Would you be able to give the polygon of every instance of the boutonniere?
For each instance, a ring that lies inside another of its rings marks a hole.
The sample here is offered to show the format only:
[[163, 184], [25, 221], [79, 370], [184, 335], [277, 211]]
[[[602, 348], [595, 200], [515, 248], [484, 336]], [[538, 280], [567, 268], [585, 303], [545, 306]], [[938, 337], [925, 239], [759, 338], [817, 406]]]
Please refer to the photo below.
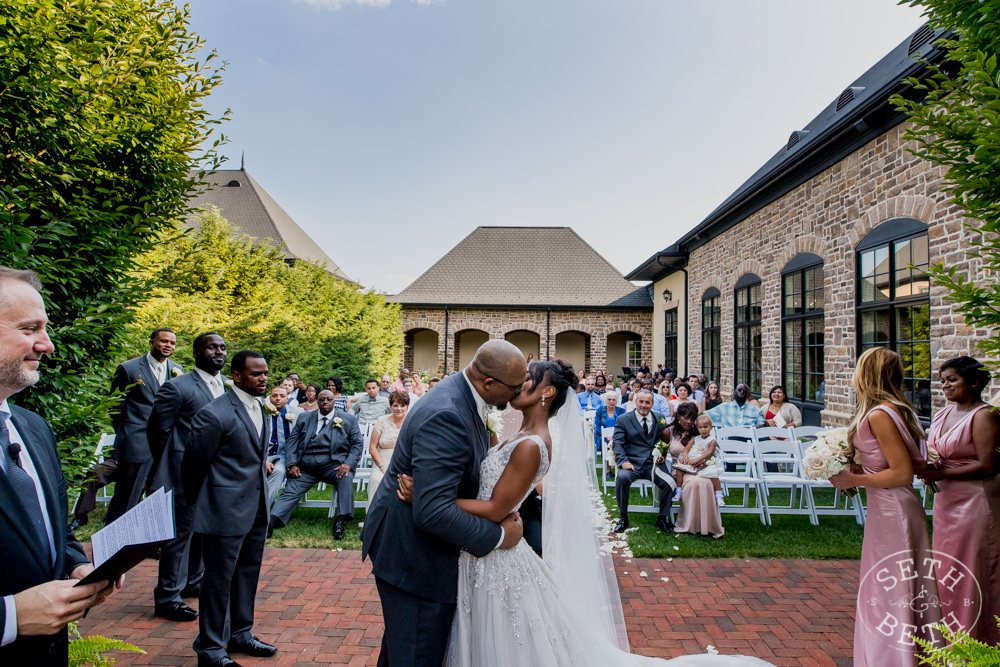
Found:
[[665, 427], [667, 424], [667, 422], [665, 418], [664, 417], [660, 417], [658, 421], [658, 424]]
[[291, 424], [295, 422], [296, 416], [295, 414], [287, 413], [286, 414], [284, 418], [289, 424]]
[[233, 389], [234, 385], [234, 383], [229, 379], [225, 379], [224, 382], [227, 390], [229, 389]]
[[333, 422], [334, 429], [335, 428], [342, 428], [343, 423], [343, 419], [339, 417], [334, 417]]
[[171, 368], [171, 372], [173, 377], [178, 377], [182, 374], [181, 369], [175, 366]]
[[263, 406], [265, 413], [269, 416], [274, 416], [278, 415], [280, 411], [274, 406], [269, 402], [264, 402]]
[[133, 382], [140, 385], [145, 386], [145, 382], [143, 380], [141, 376], [136, 378]]
[[499, 435], [503, 427], [503, 416], [501, 411], [495, 408], [487, 412], [486, 421], [486, 426], [490, 435]]

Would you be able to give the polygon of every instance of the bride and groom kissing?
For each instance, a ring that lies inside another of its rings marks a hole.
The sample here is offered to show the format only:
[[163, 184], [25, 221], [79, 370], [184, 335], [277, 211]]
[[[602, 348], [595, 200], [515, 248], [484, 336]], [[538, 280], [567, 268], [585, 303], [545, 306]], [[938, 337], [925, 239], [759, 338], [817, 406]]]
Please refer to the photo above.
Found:
[[[595, 533], [590, 471], [586, 462], [590, 446], [577, 400], [571, 400], [577, 377], [571, 365], [561, 360], [533, 362], [529, 369], [519, 349], [504, 340], [486, 342], [463, 372], [447, 377], [412, 408], [402, 426], [386, 476], [372, 500], [362, 532], [362, 559], [370, 555], [385, 624], [378, 665], [448, 665], [474, 667], [526, 665], [661, 665], [665, 662], [629, 653], [613, 564], [600, 547], [605, 536]], [[515, 510], [544, 477], [543, 525], [544, 563], [521, 538], [522, 525]], [[485, 417], [492, 407], [503, 409], [508, 403], [524, 414], [520, 433], [492, 447]], [[695, 656], [696, 662], [668, 662], [679, 665], [769, 664], [726, 656]]]

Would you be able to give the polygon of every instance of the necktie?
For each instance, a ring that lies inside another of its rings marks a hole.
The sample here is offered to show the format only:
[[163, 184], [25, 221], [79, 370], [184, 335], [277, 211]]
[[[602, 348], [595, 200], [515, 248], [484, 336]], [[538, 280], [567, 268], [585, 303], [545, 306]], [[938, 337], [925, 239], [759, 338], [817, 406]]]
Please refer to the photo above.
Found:
[[[280, 446], [280, 441], [278, 427], [278, 416], [274, 415], [272, 418], [271, 450], [277, 450]], [[276, 451], [269, 451], [269, 454], [276, 454]]]
[[643, 421], [643, 429], [646, 436], [649, 436], [650, 432], [649, 430], [649, 426], [648, 417], [644, 417], [642, 421]]
[[321, 422], [316, 434], [317, 435], [322, 432], [325, 427], [327, 423], [328, 417], [324, 416], [321, 418]]
[[48, 536], [45, 528], [40, 500], [33, 480], [14, 457], [20, 452], [20, 444], [11, 445], [6, 421], [9, 416], [6, 412], [0, 412], [0, 446], [3, 450], [6, 466], [7, 478], [26, 512], [43, 549], [47, 560], [51, 562]]

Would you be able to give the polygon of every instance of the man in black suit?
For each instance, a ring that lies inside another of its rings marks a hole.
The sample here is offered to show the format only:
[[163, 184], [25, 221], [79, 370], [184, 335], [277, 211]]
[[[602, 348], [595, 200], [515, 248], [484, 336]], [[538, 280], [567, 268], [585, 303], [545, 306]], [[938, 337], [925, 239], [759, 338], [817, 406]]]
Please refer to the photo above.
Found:
[[361, 457], [363, 442], [357, 417], [347, 412], [334, 408], [334, 393], [326, 389], [317, 396], [318, 410], [305, 413], [299, 416], [287, 441], [285, 450], [287, 483], [283, 492], [275, 501], [270, 520], [269, 533], [275, 528], [285, 526], [299, 501], [320, 480], [334, 487], [337, 497], [337, 510], [332, 531], [334, 539], [343, 539], [345, 532], [344, 523], [354, 517], [353, 483], [355, 470]]
[[181, 480], [181, 465], [187, 440], [195, 414], [203, 407], [226, 392], [221, 372], [227, 360], [226, 343], [218, 333], [202, 333], [194, 339], [193, 348], [196, 369], [165, 382], [156, 394], [147, 427], [147, 436], [154, 465], [150, 475], [152, 490], [161, 487], [173, 491], [175, 538], [161, 548], [157, 586], [154, 590], [154, 609], [156, 615], [177, 622], [193, 621], [199, 615], [184, 602], [182, 597], [197, 596], [204, 573], [199, 539], [192, 540], [193, 507], [185, 497]]
[[[412, 408], [402, 426], [388, 470], [371, 503], [362, 532], [362, 558], [370, 554], [385, 623], [378, 665], [440, 666], [444, 659], [457, 599], [458, 556], [461, 548], [480, 558], [496, 548], [512, 548], [521, 539], [522, 525], [515, 512], [499, 525], [464, 512], [455, 505], [456, 498], [475, 498], [479, 489], [479, 467], [489, 448], [489, 435], [484, 421], [490, 406], [502, 407], [520, 392], [526, 377], [526, 363], [518, 348], [503, 340], [491, 340], [480, 347], [473, 361], [461, 373], [447, 377]], [[396, 480], [401, 473], [412, 476], [412, 505], [398, 498]]]
[[170, 360], [176, 345], [176, 335], [168, 329], [158, 329], [151, 334], [148, 353], [121, 363], [116, 369], [111, 382], [111, 390], [122, 392], [123, 398], [111, 412], [112, 424], [115, 431], [115, 459], [119, 465], [115, 492], [109, 504], [105, 522], [110, 523], [119, 518], [141, 500], [153, 462], [148, 442], [146, 428], [156, 392], [169, 379], [184, 372], [180, 365]]
[[[628, 512], [630, 486], [635, 481], [641, 479], [649, 480], [653, 471], [653, 450], [667, 424], [664, 416], [652, 410], [654, 395], [647, 389], [642, 389], [634, 396], [635, 410], [617, 419], [612, 443], [617, 469], [615, 490], [620, 516], [614, 532], [623, 532], [629, 527]], [[653, 475], [653, 481], [660, 491], [659, 509], [656, 527], [669, 533], [673, 528], [668, 518], [675, 484], [667, 463], [658, 457], [656, 462], [659, 474]]]
[[270, 435], [270, 422], [266, 420], [261, 399], [266, 392], [268, 367], [262, 355], [245, 349], [234, 355], [231, 364], [233, 388], [196, 413], [182, 457], [181, 478], [185, 497], [194, 509], [192, 529], [201, 535], [205, 572], [199, 600], [199, 633], [194, 643], [199, 666], [239, 666], [228, 656], [230, 652], [262, 657], [274, 655], [276, 648], [259, 640], [252, 631], [255, 598], [268, 522], [265, 449]]
[[67, 496], [53, 431], [43, 417], [8, 403], [8, 398], [39, 381], [38, 369], [42, 356], [55, 351], [46, 331], [47, 318], [36, 273], [0, 266], [0, 451], [0, 623], [0, 665], [66, 666], [68, 659], [67, 624], [80, 619], [87, 608], [99, 603], [118, 588], [104, 582], [78, 587], [74, 585], [93, 570], [81, 546], [67, 526]]

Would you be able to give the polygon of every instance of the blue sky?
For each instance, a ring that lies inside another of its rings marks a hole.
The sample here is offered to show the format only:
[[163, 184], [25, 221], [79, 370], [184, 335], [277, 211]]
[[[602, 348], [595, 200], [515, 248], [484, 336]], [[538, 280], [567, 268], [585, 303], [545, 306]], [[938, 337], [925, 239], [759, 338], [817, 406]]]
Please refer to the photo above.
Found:
[[247, 170], [350, 276], [366, 286], [393, 293], [402, 289], [479, 225], [571, 226], [624, 274], [695, 226], [848, 85], [924, 22], [918, 11], [889, 0], [718, 0], [699, 2], [656, 0], [363, 0], [191, 0], [192, 26], [227, 63], [223, 83], [206, 104], [215, 114], [231, 108], [233, 118], [225, 124], [227, 167], [238, 168], [244, 151]]

